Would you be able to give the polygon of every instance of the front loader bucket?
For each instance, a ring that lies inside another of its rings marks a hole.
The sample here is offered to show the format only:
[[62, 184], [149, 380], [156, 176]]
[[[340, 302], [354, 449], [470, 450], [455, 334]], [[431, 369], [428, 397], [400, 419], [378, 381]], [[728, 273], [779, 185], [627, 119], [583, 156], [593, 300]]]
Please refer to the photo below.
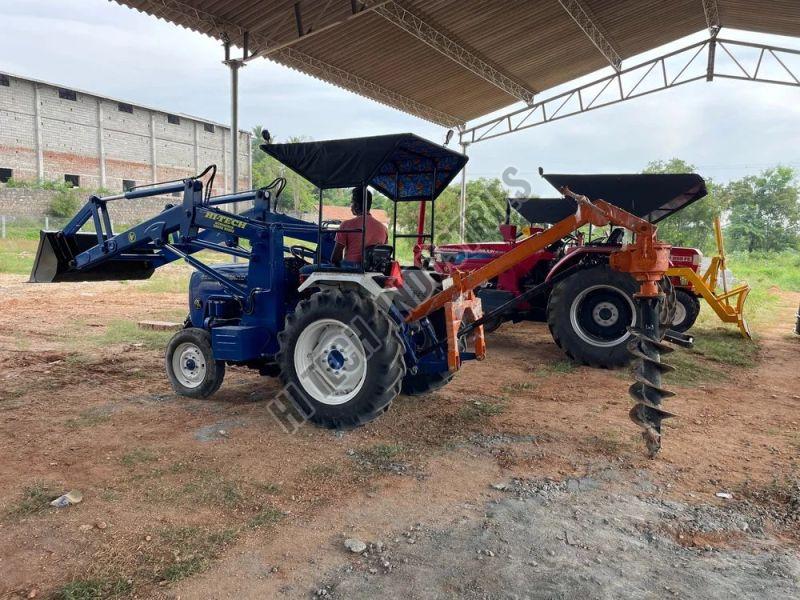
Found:
[[84, 269], [76, 269], [74, 265], [74, 256], [98, 244], [97, 235], [89, 232], [67, 235], [59, 231], [41, 231], [39, 244], [29, 282], [43, 283], [71, 281], [93, 281], [116, 280], [147, 279], [153, 274], [154, 268], [148, 258], [153, 252], [148, 249], [135, 253], [143, 255], [141, 259], [137, 257], [112, 258], [92, 267]]

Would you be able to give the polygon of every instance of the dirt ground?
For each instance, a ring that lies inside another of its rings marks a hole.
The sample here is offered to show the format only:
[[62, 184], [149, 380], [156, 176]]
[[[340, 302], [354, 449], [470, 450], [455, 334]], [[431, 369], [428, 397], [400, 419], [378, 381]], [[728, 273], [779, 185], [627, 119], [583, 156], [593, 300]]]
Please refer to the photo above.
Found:
[[[220, 392], [210, 401], [187, 400], [173, 395], [163, 372], [163, 348], [169, 335], [136, 330], [139, 319], [177, 319], [185, 310], [185, 295], [132, 283], [29, 285], [19, 276], [0, 275], [0, 598], [8, 598], [606, 598], [800, 598], [800, 372], [797, 361], [800, 340], [790, 334], [799, 294], [782, 293], [771, 324], [760, 327], [758, 349], [736, 340], [750, 361], [721, 361], [698, 352], [677, 351], [673, 356], [679, 370], [668, 386], [678, 393], [667, 405], [678, 417], [666, 422], [664, 448], [656, 460], [647, 460], [637, 431], [627, 417], [629, 373], [577, 367], [565, 361], [541, 324], [506, 325], [490, 337], [488, 359], [466, 365], [449, 386], [426, 397], [400, 397], [384, 417], [352, 432], [332, 432], [305, 425], [290, 433], [273, 409], [279, 383], [240, 368], [230, 369]], [[69, 490], [81, 490], [83, 502], [66, 508], [49, 508], [48, 501]], [[348, 537], [365, 541], [368, 549], [356, 555], [343, 546]]]

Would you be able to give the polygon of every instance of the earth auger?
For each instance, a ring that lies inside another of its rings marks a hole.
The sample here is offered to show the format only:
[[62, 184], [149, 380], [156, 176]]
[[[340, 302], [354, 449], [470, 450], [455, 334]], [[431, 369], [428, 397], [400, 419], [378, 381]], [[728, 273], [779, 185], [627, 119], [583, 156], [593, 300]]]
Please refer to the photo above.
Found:
[[[610, 255], [610, 265], [613, 269], [630, 274], [641, 286], [634, 298], [637, 315], [636, 327], [631, 328], [632, 339], [629, 348], [636, 358], [634, 366], [635, 381], [628, 391], [635, 404], [628, 415], [641, 429], [650, 457], [654, 457], [661, 447], [661, 421], [672, 415], [662, 409], [662, 400], [675, 394], [661, 388], [661, 374], [674, 368], [661, 362], [661, 353], [672, 351], [663, 341], [666, 330], [661, 330], [660, 305], [664, 298], [659, 283], [669, 267], [669, 245], [657, 240], [657, 226], [603, 200], [591, 200], [564, 187], [559, 191], [577, 202], [577, 211], [541, 233], [536, 234], [521, 242], [512, 250], [477, 270], [464, 274], [455, 271], [450, 285], [415, 308], [405, 317], [408, 323], [425, 317], [439, 309], [444, 309], [449, 341], [464, 337], [505, 310], [503, 306], [482, 316], [471, 323], [462, 324], [460, 303], [472, 301], [474, 289], [496, 277], [530, 256], [587, 224], [599, 227], [614, 225], [624, 227], [635, 234], [635, 240]], [[449, 343], [448, 356], [452, 368], [457, 366], [459, 353], [457, 344]], [[484, 352], [482, 347], [475, 352]]]

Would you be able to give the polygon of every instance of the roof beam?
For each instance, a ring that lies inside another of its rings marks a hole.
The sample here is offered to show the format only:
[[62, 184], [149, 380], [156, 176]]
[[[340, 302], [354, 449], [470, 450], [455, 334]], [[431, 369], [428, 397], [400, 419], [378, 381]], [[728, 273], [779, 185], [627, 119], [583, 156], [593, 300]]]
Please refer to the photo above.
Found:
[[622, 59], [613, 45], [600, 29], [588, 11], [580, 0], [558, 0], [561, 5], [564, 9], [580, 28], [616, 71], [620, 71]]
[[701, 0], [709, 32], [713, 38], [718, 33], [721, 26], [717, 0]]
[[309, 26], [304, 25], [303, 11], [300, 2], [296, 2], [293, 9], [293, 19], [295, 26], [292, 30], [292, 36], [282, 41], [275, 41], [271, 44], [260, 49], [247, 60], [259, 57], [263, 57], [281, 49], [291, 46], [310, 37], [326, 31], [371, 12], [373, 8], [387, 3], [390, 0], [379, 0], [374, 2], [374, 6], [366, 6], [357, 0], [337, 0], [338, 4], [348, 6], [350, 11], [345, 15], [325, 21], [323, 19], [325, 12], [334, 7], [329, 0], [323, 9], [323, 14], [318, 15], [313, 24]]
[[[448, 114], [327, 63], [291, 47], [285, 47], [274, 52], [271, 58], [285, 65], [313, 75], [318, 78], [361, 95], [448, 128], [464, 125], [464, 119]], [[161, 18], [167, 18], [175, 22], [182, 22], [174, 16], [175, 12], [191, 20], [189, 27], [217, 39], [227, 39], [234, 43], [244, 38], [246, 30], [237, 24], [222, 20], [181, 0], [140, 0], [136, 3], [142, 10]], [[260, 49], [274, 45], [275, 41], [262, 34], [249, 34], [249, 42], [257, 53]]]
[[533, 102], [535, 92], [524, 83], [508, 73], [492, 65], [488, 61], [456, 39], [443, 33], [440, 27], [428, 19], [424, 19], [394, 1], [384, 2], [377, 2], [370, 0], [360, 0], [376, 13], [402, 30], [418, 39], [469, 71], [515, 98], [529, 104]]
[[457, 127], [464, 124], [464, 119], [446, 113], [395, 92], [321, 60], [299, 51], [294, 48], [289, 47], [275, 52], [270, 56], [280, 63], [346, 89], [435, 123], [447, 128]]

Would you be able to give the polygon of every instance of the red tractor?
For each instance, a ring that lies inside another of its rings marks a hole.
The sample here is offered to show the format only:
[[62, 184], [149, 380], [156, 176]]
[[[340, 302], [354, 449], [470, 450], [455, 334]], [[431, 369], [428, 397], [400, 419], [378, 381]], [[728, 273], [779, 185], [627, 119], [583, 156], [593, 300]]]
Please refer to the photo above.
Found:
[[[501, 306], [506, 308], [486, 324], [488, 330], [497, 329], [503, 322], [529, 320], [547, 322], [555, 342], [570, 358], [587, 365], [607, 368], [627, 365], [631, 358], [627, 346], [635, 316], [633, 297], [639, 286], [631, 275], [610, 269], [608, 256], [622, 245], [626, 230], [613, 227], [597, 235], [597, 230], [569, 236], [537, 253], [503, 273], [478, 290], [486, 315]], [[557, 190], [564, 187], [592, 198], [607, 198], [620, 208], [655, 223], [705, 196], [707, 192], [704, 180], [696, 174], [654, 174], [650, 175], [543, 175]], [[464, 272], [473, 271], [513, 249], [520, 241], [575, 212], [578, 206], [570, 198], [530, 199], [509, 198], [504, 223], [499, 226], [503, 241], [439, 245], [417, 243], [414, 264], [445, 275], [457, 270]], [[694, 323], [700, 309], [698, 296], [687, 281], [665, 277], [661, 284], [670, 301], [665, 304], [661, 320], [676, 332], [686, 332]], [[697, 272], [703, 255], [697, 249], [673, 247], [670, 254], [671, 266], [688, 266]], [[512, 207], [531, 225], [522, 231], [510, 223]]]

